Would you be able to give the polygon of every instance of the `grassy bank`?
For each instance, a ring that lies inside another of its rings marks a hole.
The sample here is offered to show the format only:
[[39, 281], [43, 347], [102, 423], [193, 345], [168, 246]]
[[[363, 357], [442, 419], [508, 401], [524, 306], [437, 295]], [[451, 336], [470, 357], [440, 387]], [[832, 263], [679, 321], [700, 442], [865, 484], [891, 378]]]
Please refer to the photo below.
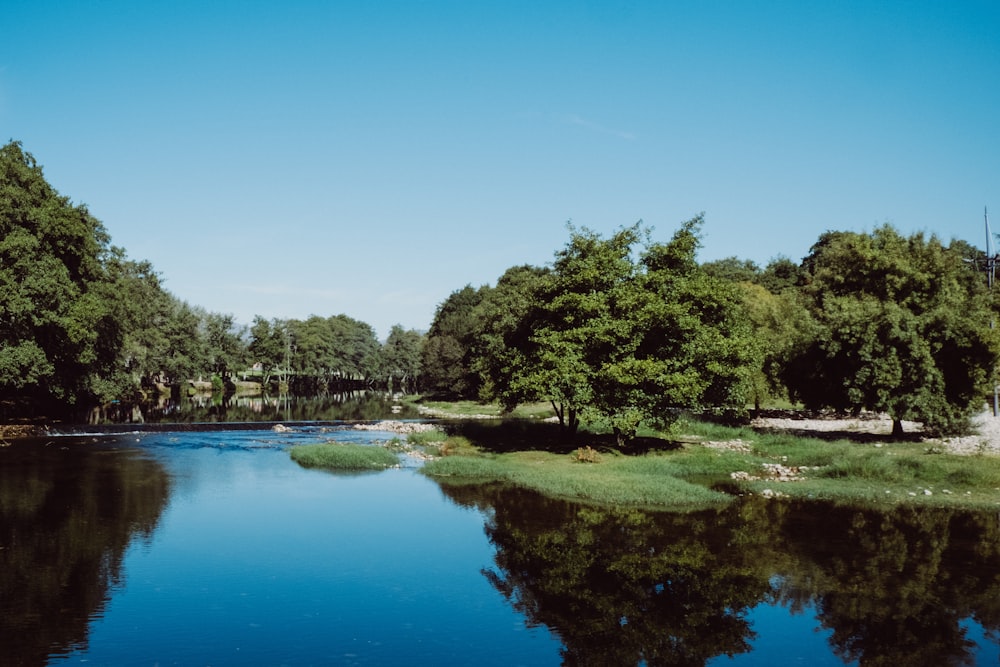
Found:
[[720, 426], [696, 421], [681, 421], [671, 433], [643, 438], [629, 454], [615, 451], [601, 434], [582, 434], [570, 445], [545, 423], [510, 426], [476, 424], [455, 427], [455, 432], [437, 445], [443, 456], [426, 464], [423, 473], [446, 484], [501, 483], [532, 489], [548, 495], [602, 504], [658, 507], [675, 509], [724, 502], [742, 493], [870, 505], [912, 504], [983, 509], [1000, 507], [1000, 456], [956, 456], [922, 442], [830, 440]]
[[520, 419], [544, 419], [554, 416], [554, 412], [550, 403], [546, 402], [533, 403], [520, 406], [511, 413], [504, 413], [497, 404], [487, 404], [471, 401], [444, 401], [430, 400], [418, 395], [409, 395], [402, 399], [404, 403], [429, 416], [443, 418], [495, 418], [508, 417]]
[[333, 443], [318, 443], [291, 447], [290, 454], [291, 458], [304, 467], [337, 470], [381, 470], [398, 465], [399, 461], [396, 455], [384, 447]]

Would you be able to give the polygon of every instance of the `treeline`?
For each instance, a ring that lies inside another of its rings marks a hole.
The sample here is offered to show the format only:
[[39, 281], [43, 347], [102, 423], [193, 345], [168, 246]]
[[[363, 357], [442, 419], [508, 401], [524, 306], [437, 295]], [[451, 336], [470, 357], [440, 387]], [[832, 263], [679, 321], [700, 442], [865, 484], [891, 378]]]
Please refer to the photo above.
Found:
[[58, 415], [114, 401], [140, 403], [152, 390], [203, 378], [220, 388], [255, 365], [267, 376], [280, 367], [284, 379], [318, 388], [325, 384], [414, 383], [421, 335], [396, 326], [385, 345], [380, 345], [371, 326], [344, 316], [265, 322], [258, 318], [249, 330], [230, 315], [211, 312], [178, 299], [163, 288], [158, 275], [148, 262], [130, 260], [123, 249], [113, 246], [105, 227], [86, 209], [58, 193], [45, 179], [41, 168], [17, 141], [0, 147], [0, 416]]
[[248, 328], [229, 316], [188, 305], [165, 290], [150, 263], [130, 260], [84, 206], [74, 205], [48, 184], [34, 158], [15, 141], [0, 148], [0, 412], [5, 416], [94, 406], [113, 401], [138, 402], [152, 390], [203, 378], [223, 388], [248, 372], [265, 384], [306, 392], [378, 386], [445, 397], [494, 400], [509, 410], [524, 402], [550, 401], [566, 431], [574, 432], [582, 420], [606, 425], [625, 443], [642, 423], [667, 426], [682, 409], [736, 413], [780, 399], [814, 408], [888, 412], [898, 433], [904, 420], [915, 420], [940, 433], [961, 431], [992, 390], [1000, 346], [995, 328], [996, 308], [984, 274], [984, 253], [966, 243], [917, 234], [907, 237], [886, 224], [870, 233], [825, 232], [799, 264], [782, 257], [762, 268], [738, 257], [702, 264], [696, 260], [702, 217], [683, 223], [668, 242], [653, 242], [651, 231], [638, 223], [605, 238], [590, 230], [570, 228], [570, 239], [548, 266], [512, 266], [491, 286], [459, 288], [440, 304], [427, 334], [395, 326], [382, 344], [370, 325], [343, 315], [302, 320], [256, 318]]
[[855, 412], [868, 409], [890, 414], [899, 435], [903, 420], [922, 421], [931, 432], [961, 432], [992, 390], [1000, 343], [993, 323], [996, 309], [984, 273], [984, 253], [962, 241], [943, 242], [920, 234], [905, 237], [888, 224], [869, 233], [825, 232], [799, 265], [780, 256], [763, 268], [738, 257], [700, 264], [696, 260], [702, 218], [684, 223], [667, 244], [650, 242], [651, 231], [638, 224], [604, 238], [589, 230], [570, 228], [570, 239], [549, 267], [517, 266], [506, 271], [493, 287], [461, 287], [440, 304], [423, 349], [423, 383], [426, 390], [456, 397], [494, 399], [509, 409], [524, 401], [550, 401], [564, 427], [572, 433], [582, 418], [612, 428], [622, 444], [634, 436], [640, 423], [667, 426], [681, 410], [746, 412], [747, 407], [781, 399], [813, 408]]

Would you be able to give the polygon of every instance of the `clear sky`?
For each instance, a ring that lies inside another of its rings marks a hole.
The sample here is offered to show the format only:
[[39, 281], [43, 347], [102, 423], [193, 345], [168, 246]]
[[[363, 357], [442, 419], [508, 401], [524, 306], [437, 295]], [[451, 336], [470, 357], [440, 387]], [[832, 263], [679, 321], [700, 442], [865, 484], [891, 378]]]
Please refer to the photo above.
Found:
[[865, 231], [888, 221], [905, 233], [921, 231], [984, 245], [983, 208], [992, 207], [1000, 231], [1000, 2], [857, 1], [449, 2], [411, 0], [403, 2], [60, 2], [5, 0], [0, 8], [0, 141], [20, 140], [59, 192], [88, 207], [132, 258], [150, 260], [171, 292], [189, 302], [251, 322], [254, 315], [287, 318], [344, 314], [372, 324], [383, 338], [393, 324], [426, 330], [439, 303], [461, 286], [491, 283], [510, 265], [547, 263], [568, 238], [566, 221], [607, 234], [642, 219], [665, 241], [682, 221], [705, 212], [702, 261], [734, 255], [763, 264], [780, 254], [798, 261], [826, 229]]

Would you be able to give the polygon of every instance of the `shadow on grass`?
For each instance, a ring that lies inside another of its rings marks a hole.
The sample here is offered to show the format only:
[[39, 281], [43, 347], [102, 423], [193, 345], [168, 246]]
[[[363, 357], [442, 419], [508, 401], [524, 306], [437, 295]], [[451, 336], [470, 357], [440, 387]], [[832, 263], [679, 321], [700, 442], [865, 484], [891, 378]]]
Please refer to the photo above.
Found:
[[[804, 423], [808, 420], [821, 422], [837, 420], [869, 421], [856, 414], [823, 410], [787, 409], [762, 409], [750, 414], [737, 416], [729, 415], [714, 415], [710, 413], [701, 413], [689, 416], [701, 421], [727, 426], [750, 427], [751, 417], [757, 417], [802, 420], [803, 428], [787, 427], [778, 428], [760, 427], [751, 427], [755, 432], [763, 434], [781, 434], [827, 441], [836, 441], [845, 440], [862, 444], [871, 444], [879, 442], [911, 442], [918, 443], [923, 441], [927, 434], [919, 432], [905, 432], [900, 436], [895, 436], [889, 433], [881, 433], [853, 430], [823, 430], [807, 427]], [[870, 420], [873, 425], [877, 420]]]
[[[535, 450], [561, 454], [567, 454], [586, 446], [602, 451], [619, 450], [615, 437], [610, 434], [597, 434], [586, 431], [569, 434], [557, 424], [528, 420], [506, 419], [502, 420], [457, 420], [444, 424], [446, 432], [451, 435], [464, 437], [483, 450], [494, 453]], [[634, 454], [675, 449], [681, 447], [679, 443], [652, 437], [637, 437], [624, 448], [624, 453]]]

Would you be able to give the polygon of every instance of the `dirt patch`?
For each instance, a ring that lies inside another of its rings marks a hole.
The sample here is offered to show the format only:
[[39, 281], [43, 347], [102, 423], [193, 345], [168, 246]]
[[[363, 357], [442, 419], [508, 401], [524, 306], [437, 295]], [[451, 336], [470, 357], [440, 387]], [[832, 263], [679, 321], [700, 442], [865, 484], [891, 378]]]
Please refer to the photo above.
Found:
[[[753, 420], [751, 426], [758, 429], [793, 432], [804, 435], [855, 437], [860, 436], [873, 441], [887, 441], [892, 431], [892, 420], [886, 414], [866, 413], [856, 417], [810, 414], [797, 418], [793, 412], [761, 416]], [[994, 417], [991, 410], [984, 410], [973, 418], [973, 433], [967, 436], [952, 438], [924, 438], [921, 434], [923, 425], [918, 422], [903, 421], [904, 432], [912, 436], [913, 440], [946, 452], [964, 455], [983, 454], [1000, 455], [1000, 417]]]

